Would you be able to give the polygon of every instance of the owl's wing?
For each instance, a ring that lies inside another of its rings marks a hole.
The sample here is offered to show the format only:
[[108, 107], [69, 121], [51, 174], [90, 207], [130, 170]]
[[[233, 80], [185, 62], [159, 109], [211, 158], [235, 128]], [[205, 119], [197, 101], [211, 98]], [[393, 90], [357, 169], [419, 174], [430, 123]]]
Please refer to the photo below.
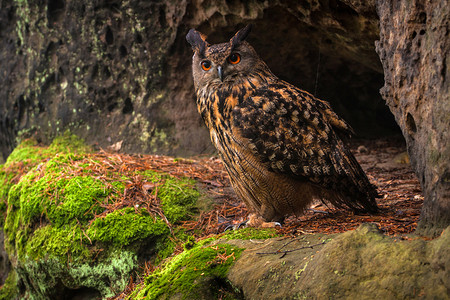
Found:
[[351, 152], [347, 150], [335, 130], [349, 134], [353, 132], [347, 124], [332, 111], [328, 103], [315, 98], [311, 95], [287, 83], [282, 82], [278, 84], [273, 84], [263, 89], [259, 89], [249, 98], [245, 100], [233, 109], [233, 125], [248, 142], [247, 146], [271, 171], [284, 174], [341, 193], [344, 197], [331, 202], [336, 205], [349, 207], [355, 210], [376, 211], [376, 205], [373, 199], [377, 193]]

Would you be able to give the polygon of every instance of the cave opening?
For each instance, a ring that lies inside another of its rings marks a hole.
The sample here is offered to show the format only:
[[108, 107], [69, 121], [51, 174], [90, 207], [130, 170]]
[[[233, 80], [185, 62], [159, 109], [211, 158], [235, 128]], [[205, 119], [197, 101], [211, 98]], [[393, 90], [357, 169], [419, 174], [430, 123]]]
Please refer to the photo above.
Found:
[[[334, 110], [352, 126], [356, 133], [357, 138], [371, 139], [389, 137], [401, 137], [401, 132], [393, 116], [385, 102], [382, 98], [379, 91], [384, 85], [384, 76], [382, 66], [375, 49], [375, 41], [379, 39], [378, 24], [368, 23], [361, 25], [364, 21], [349, 7], [341, 8], [333, 18], [342, 22], [342, 27], [335, 26], [323, 27], [325, 16], [313, 16], [310, 20], [316, 20], [317, 24], [304, 22], [283, 7], [272, 7], [264, 11], [263, 18], [251, 21], [254, 25], [252, 31], [247, 40], [255, 49], [258, 54], [268, 65], [272, 72], [280, 78], [310, 93], [323, 100], [330, 102]], [[232, 25], [211, 30], [207, 23], [197, 28], [202, 32], [207, 33], [209, 43], [217, 43], [227, 41], [232, 37], [237, 30], [247, 24], [241, 21]], [[211, 19], [208, 24], [215, 23]], [[358, 22], [353, 20], [358, 17]]]

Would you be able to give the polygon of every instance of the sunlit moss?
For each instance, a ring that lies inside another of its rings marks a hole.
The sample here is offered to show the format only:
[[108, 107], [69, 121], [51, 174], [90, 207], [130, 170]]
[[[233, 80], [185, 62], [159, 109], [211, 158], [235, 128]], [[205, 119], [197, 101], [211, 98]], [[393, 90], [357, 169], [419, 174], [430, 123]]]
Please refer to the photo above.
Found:
[[195, 180], [190, 179], [185, 177], [181, 178], [176, 178], [163, 173], [155, 172], [151, 170], [148, 170], [143, 172], [138, 172], [147, 180], [156, 183], [162, 183], [153, 192], [160, 199], [162, 208], [167, 219], [172, 223], [176, 223], [180, 221], [188, 220], [198, 212], [197, 206], [197, 202], [200, 196], [199, 192], [195, 186]]
[[56, 227], [49, 225], [37, 228], [29, 238], [25, 246], [24, 254], [35, 260], [47, 257], [51, 257], [59, 259], [61, 262], [65, 262], [69, 259], [73, 261], [85, 261], [92, 255], [87, 246], [88, 242], [87, 237], [85, 236], [81, 225], [74, 223], [60, 227]]
[[234, 262], [240, 255], [243, 250], [237, 247], [226, 244], [220, 244], [213, 246], [198, 246], [184, 252], [176, 256], [160, 270], [156, 271], [145, 279], [145, 283], [130, 296], [130, 299], [169, 299], [171, 296], [176, 295], [183, 299], [190, 299], [201, 298], [206, 295], [200, 293], [206, 286], [208, 291], [206, 293], [218, 294], [218, 289], [213, 287], [214, 283], [220, 284], [220, 280], [225, 280], [228, 270]]
[[279, 236], [280, 236], [276, 231], [274, 228], [259, 228], [247, 227], [249, 228], [244, 228], [236, 230], [231, 230], [226, 232], [224, 235], [220, 236], [221, 239], [225, 239], [229, 240], [236, 239], [246, 240], [253, 239], [266, 239], [273, 238]]
[[126, 246], [138, 240], [143, 240], [151, 238], [163, 237], [169, 234], [169, 230], [166, 224], [159, 218], [149, 215], [147, 211], [141, 210], [137, 212], [132, 208], [128, 207], [123, 209], [115, 211], [101, 218], [96, 218], [88, 229], [87, 234], [95, 241], [100, 241], [104, 243], [111, 243], [117, 246]]
[[200, 195], [198, 191], [195, 188], [195, 180], [184, 178], [179, 179], [171, 177], [166, 178], [163, 186], [158, 190], [158, 196], [161, 200], [161, 204], [164, 212], [168, 220], [173, 223], [189, 219], [193, 215], [197, 212], [196, 207], [197, 201]]
[[[90, 147], [84, 144], [84, 141], [76, 136], [67, 131], [63, 135], [56, 137], [49, 147], [39, 146], [35, 139], [26, 139], [21, 142], [8, 157], [4, 165], [0, 165], [0, 213], [4, 214], [6, 211], [8, 194], [12, 186], [19, 180], [21, 175], [26, 173], [37, 166], [39, 170], [46, 162], [57, 154], [78, 153], [86, 153], [92, 151]], [[3, 223], [3, 219], [2, 217], [1, 223]]]

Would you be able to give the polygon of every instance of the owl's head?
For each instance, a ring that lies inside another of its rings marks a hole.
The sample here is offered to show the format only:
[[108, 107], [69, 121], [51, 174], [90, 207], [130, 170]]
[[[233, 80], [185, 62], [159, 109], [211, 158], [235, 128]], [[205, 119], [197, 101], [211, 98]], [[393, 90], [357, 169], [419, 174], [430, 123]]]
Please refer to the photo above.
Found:
[[252, 26], [250, 24], [237, 32], [228, 42], [224, 43], [211, 45], [206, 40], [205, 35], [193, 29], [188, 32], [186, 39], [191, 45], [194, 52], [193, 59], [193, 75], [195, 87], [197, 89], [212, 82], [218, 84], [227, 83], [231, 83], [241, 76], [245, 76], [252, 72], [255, 68], [261, 61], [253, 48], [245, 40], [250, 32]]

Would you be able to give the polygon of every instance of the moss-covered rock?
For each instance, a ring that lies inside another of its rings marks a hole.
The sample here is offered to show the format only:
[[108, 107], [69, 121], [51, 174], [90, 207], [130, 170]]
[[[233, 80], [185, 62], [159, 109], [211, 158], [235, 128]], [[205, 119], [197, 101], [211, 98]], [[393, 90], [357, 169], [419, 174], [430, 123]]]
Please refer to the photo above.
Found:
[[13, 270], [8, 273], [8, 276], [4, 283], [0, 288], [0, 300], [6, 300], [17, 299], [19, 295], [17, 274], [15, 270]]
[[174, 223], [186, 220], [188, 219], [198, 212], [197, 205], [197, 201], [200, 195], [199, 191], [195, 187], [195, 180], [187, 178], [177, 178], [159, 173], [151, 170], [149, 170], [142, 172], [137, 172], [150, 182], [161, 182], [162, 184], [155, 190], [152, 192], [156, 193], [161, 202], [161, 207], [169, 222]]
[[166, 223], [164, 223], [161, 219], [150, 216], [147, 211], [142, 210], [137, 212], [132, 208], [128, 207], [123, 209], [115, 211], [102, 218], [96, 218], [87, 231], [87, 235], [91, 236], [91, 240], [99, 241], [105, 243], [110, 243], [115, 246], [127, 246], [138, 240], [143, 240], [160, 236], [166, 236], [170, 233]]
[[244, 299], [241, 291], [232, 285], [228, 278], [229, 270], [239, 258], [243, 250], [256, 240], [261, 244], [263, 240], [279, 236], [274, 229], [243, 228], [238, 230], [229, 231], [195, 242], [193, 238], [186, 238], [187, 242], [183, 245], [184, 251], [168, 260], [152, 273], [144, 278], [143, 282], [129, 295], [129, 299], [224, 299]]
[[235, 291], [227, 281], [226, 276], [229, 268], [239, 257], [243, 249], [229, 244], [218, 244], [210, 245], [198, 245], [191, 249], [187, 250], [171, 259], [168, 263], [144, 279], [145, 280], [130, 297], [132, 299], [170, 299], [174, 298], [181, 299], [212, 299], [216, 298], [220, 295], [239, 295], [239, 291]]
[[[110, 297], [124, 289], [140, 262], [147, 260], [161, 251], [164, 258], [170, 255], [175, 247], [169, 236], [176, 231], [182, 237], [182, 229], [173, 230], [172, 224], [188, 219], [195, 213], [196, 201], [199, 195], [193, 180], [174, 177], [151, 170], [120, 172], [110, 168], [98, 169], [99, 164], [114, 165], [111, 157], [95, 155], [77, 138], [69, 134], [57, 139], [48, 147], [42, 147], [30, 140], [23, 142], [0, 169], [7, 186], [2, 192], [4, 204], [7, 208], [4, 229], [6, 235], [5, 247], [16, 272], [8, 280], [0, 295], [9, 294], [13, 281], [19, 282], [21, 297], [36, 299], [50, 299], [87, 292], [92, 297]], [[125, 195], [137, 187], [131, 183], [139, 175], [139, 182], [147, 182], [155, 187], [153, 191], [145, 191], [154, 202], [152, 206], [141, 199], [141, 205], [136, 205]], [[12, 181], [11, 176], [18, 168], [22, 168], [16, 179]]]
[[8, 157], [4, 165], [0, 165], [0, 212], [2, 213], [1, 224], [3, 224], [7, 205], [6, 205], [9, 192], [12, 186], [16, 184], [22, 176], [35, 167], [38, 166], [38, 170], [40, 170], [44, 162], [59, 153], [78, 153], [80, 154], [92, 152], [92, 149], [84, 143], [84, 141], [73, 135], [67, 130], [63, 135], [56, 137], [48, 147], [39, 146], [36, 140], [32, 139], [27, 139], [17, 146], [14, 150]]

